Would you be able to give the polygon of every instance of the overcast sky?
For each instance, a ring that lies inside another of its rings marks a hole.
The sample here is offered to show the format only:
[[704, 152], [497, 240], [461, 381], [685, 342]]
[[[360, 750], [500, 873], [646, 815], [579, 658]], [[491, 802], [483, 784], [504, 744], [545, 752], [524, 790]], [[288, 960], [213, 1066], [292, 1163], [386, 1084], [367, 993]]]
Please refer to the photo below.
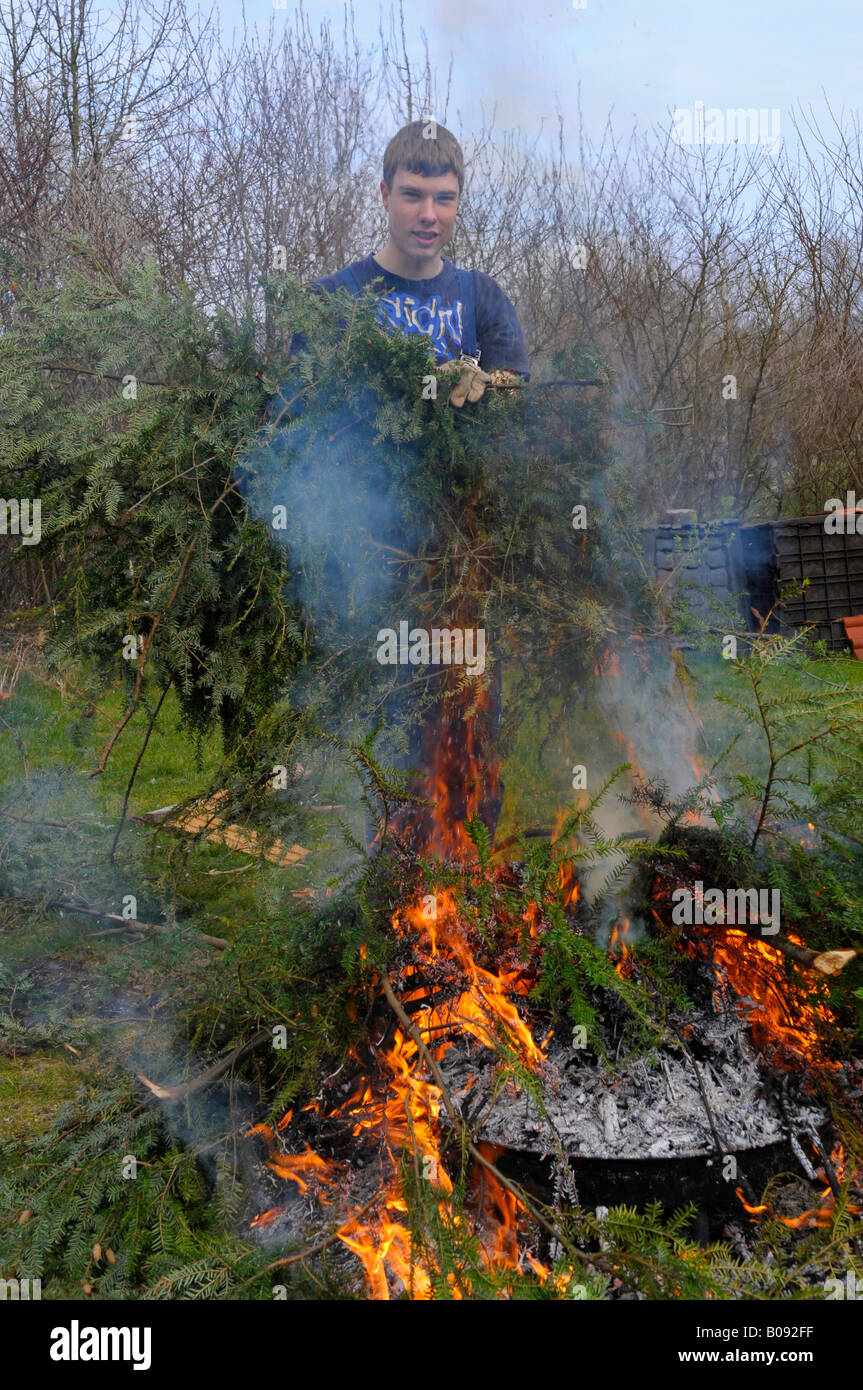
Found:
[[[408, 34], [419, 52], [419, 29], [425, 29], [433, 58], [444, 74], [451, 55], [454, 61], [450, 124], [466, 133], [478, 124], [480, 102], [489, 110], [496, 106], [498, 127], [536, 132], [543, 120], [554, 125], [557, 105], [572, 118], [580, 82], [582, 106], [590, 133], [598, 134], [613, 107], [617, 131], [668, 122], [668, 110], [702, 101], [709, 107], [780, 109], [784, 133], [791, 107], [811, 104], [823, 114], [826, 97], [837, 112], [860, 104], [863, 45], [863, 2], [857, 0], [713, 0], [587, 0], [585, 9], [576, 9], [571, 1], [432, 0], [424, 6], [405, 0]], [[378, 33], [379, 0], [354, 0], [359, 38], [372, 42]], [[273, 0], [244, 0], [248, 22], [283, 21], [292, 11], [274, 8]], [[340, 26], [344, 8], [331, 0], [306, 0], [305, 9], [311, 20], [327, 17]], [[240, 19], [243, 0], [215, 0], [214, 6], [226, 31]]]

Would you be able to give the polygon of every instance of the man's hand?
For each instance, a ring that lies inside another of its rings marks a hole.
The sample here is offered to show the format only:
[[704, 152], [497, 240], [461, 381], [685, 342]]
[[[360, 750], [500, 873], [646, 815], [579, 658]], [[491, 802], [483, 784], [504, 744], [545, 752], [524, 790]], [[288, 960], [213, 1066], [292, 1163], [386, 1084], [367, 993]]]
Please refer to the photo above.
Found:
[[438, 369], [441, 373], [458, 374], [458, 380], [449, 395], [449, 404], [460, 409], [467, 402], [474, 403], [480, 399], [492, 378], [489, 374], [483, 372], [477, 364], [462, 359], [454, 359], [445, 363]]
[[472, 403], [480, 399], [489, 383], [496, 387], [520, 386], [521, 380], [517, 374], [505, 369], [496, 369], [489, 373], [485, 373], [474, 363], [461, 359], [452, 359], [440, 365], [437, 370], [441, 374], [459, 374], [457, 383], [450, 393], [449, 403], [458, 409], [467, 401]]

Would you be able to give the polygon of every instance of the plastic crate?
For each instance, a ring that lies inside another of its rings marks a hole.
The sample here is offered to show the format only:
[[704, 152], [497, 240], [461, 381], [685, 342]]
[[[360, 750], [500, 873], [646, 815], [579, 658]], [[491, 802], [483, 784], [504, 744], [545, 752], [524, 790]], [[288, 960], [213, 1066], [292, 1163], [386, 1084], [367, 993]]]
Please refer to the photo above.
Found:
[[722, 605], [737, 598], [741, 614], [747, 611], [748, 595], [739, 539], [740, 525], [738, 521], [728, 520], [717, 523], [707, 524], [688, 521], [669, 523], [643, 529], [644, 556], [647, 564], [657, 577], [668, 584], [668, 594], [681, 585], [686, 586], [686, 599], [692, 610], [705, 620], [714, 621], [723, 611]]
[[848, 640], [841, 619], [863, 612], [863, 535], [830, 533], [825, 530], [826, 515], [784, 520], [772, 524], [774, 539], [774, 580], [777, 596], [792, 581], [808, 580], [806, 588], [786, 601], [780, 608], [780, 627], [788, 633], [806, 624], [817, 624], [817, 635], [823, 639], [831, 650], [847, 650]]
[[[740, 594], [742, 615], [751, 630], [758, 629], [769, 611], [777, 604], [783, 589], [793, 581], [809, 580], [807, 586], [779, 606], [767, 630], [790, 634], [804, 626], [812, 627], [812, 638], [823, 640], [831, 651], [849, 650], [849, 642], [842, 619], [863, 614], [863, 534], [833, 534], [825, 531], [826, 515], [750, 523], [722, 522], [707, 539], [705, 526], [688, 523], [644, 528], [645, 559], [658, 576], [666, 576], [680, 564], [680, 548], [692, 552], [675, 577], [675, 582], [693, 580], [710, 589]], [[692, 606], [702, 611], [711, 605], [702, 596]]]

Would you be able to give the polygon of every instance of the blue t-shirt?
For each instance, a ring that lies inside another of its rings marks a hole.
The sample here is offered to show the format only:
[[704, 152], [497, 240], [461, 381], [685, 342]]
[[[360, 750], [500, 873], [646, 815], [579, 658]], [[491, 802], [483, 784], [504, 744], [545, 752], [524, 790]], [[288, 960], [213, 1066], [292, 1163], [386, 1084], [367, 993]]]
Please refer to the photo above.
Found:
[[[458, 276], [454, 264], [445, 259], [440, 274], [429, 279], [409, 280], [386, 270], [370, 255], [351, 264], [350, 269], [362, 291], [373, 281], [379, 281], [378, 321], [385, 331], [393, 330], [408, 334], [423, 334], [429, 338], [437, 360], [442, 362], [461, 356], [463, 336], [463, 307], [460, 296]], [[529, 369], [523, 336], [514, 307], [495, 280], [483, 272], [474, 271], [476, 336], [481, 368], [486, 371], [504, 369], [529, 378]], [[337, 273], [314, 280], [311, 287], [333, 292], [342, 285]]]

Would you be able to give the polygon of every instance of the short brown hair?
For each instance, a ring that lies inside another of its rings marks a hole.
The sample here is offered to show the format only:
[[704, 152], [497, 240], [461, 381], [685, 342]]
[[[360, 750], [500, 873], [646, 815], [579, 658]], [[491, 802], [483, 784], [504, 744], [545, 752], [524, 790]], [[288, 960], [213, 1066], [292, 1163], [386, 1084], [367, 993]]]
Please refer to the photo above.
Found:
[[460, 194], [464, 184], [464, 156], [460, 145], [451, 132], [431, 118], [412, 122], [400, 129], [387, 145], [383, 161], [383, 179], [390, 188], [399, 166], [431, 178], [451, 171], [457, 176]]

